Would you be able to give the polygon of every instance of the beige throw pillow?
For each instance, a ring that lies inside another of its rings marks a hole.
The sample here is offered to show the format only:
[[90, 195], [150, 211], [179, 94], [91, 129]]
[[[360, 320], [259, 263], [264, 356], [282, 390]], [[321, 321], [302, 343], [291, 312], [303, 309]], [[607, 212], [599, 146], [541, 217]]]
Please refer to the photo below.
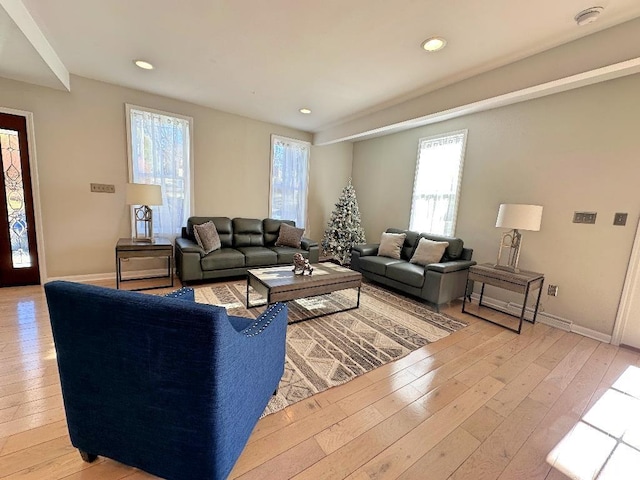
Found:
[[194, 235], [199, 246], [203, 249], [205, 254], [207, 254], [213, 251], [221, 248], [221, 242], [215, 226], [212, 221], [209, 221], [200, 225], [193, 225]]
[[409, 262], [425, 266], [432, 263], [439, 263], [445, 251], [449, 244], [448, 242], [440, 242], [434, 241], [424, 238], [420, 238], [419, 242], [413, 255]]
[[301, 240], [304, 233], [304, 229], [291, 226], [285, 223], [281, 223], [279, 231], [279, 235], [275, 243], [275, 246], [284, 246], [296, 248], [301, 248]]
[[406, 233], [382, 233], [380, 244], [378, 251], [378, 256], [388, 257], [396, 259], [400, 259], [401, 250], [403, 246], [406, 237]]

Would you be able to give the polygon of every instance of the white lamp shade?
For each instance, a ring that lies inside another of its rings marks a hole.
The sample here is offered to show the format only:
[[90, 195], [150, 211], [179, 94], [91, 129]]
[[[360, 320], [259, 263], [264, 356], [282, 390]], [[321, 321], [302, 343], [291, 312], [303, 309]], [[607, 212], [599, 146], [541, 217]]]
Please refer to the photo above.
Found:
[[543, 206], [537, 205], [515, 204], [501, 204], [499, 210], [496, 223], [496, 227], [521, 230], [538, 231], [540, 230]]
[[126, 190], [126, 203], [129, 205], [163, 205], [161, 185], [159, 185], [128, 183]]

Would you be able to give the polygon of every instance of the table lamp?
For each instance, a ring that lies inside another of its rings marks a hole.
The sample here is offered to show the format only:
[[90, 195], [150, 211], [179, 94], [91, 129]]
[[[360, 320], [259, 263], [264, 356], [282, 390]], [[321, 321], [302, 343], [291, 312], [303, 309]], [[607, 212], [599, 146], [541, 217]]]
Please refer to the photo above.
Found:
[[137, 241], [153, 242], [153, 227], [152, 210], [148, 205], [162, 205], [162, 191], [160, 185], [128, 183], [126, 190], [126, 204], [135, 206], [134, 211], [134, 232], [133, 239]]
[[[543, 206], [537, 205], [515, 204], [500, 204], [496, 223], [496, 227], [512, 229], [502, 235], [501, 242], [495, 267], [513, 272], [519, 272], [518, 265], [522, 240], [522, 235], [519, 230], [540, 231]], [[506, 265], [501, 263], [503, 253], [503, 249], [508, 249]]]

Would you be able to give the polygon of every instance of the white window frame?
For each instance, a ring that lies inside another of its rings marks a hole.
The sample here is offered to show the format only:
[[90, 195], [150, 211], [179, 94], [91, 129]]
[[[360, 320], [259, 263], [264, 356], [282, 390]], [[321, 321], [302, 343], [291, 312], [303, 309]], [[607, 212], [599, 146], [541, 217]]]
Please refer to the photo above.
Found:
[[301, 223], [298, 218], [294, 219], [286, 218], [282, 220], [294, 220], [299, 228], [308, 228], [308, 211], [309, 181], [311, 150], [311, 143], [306, 141], [272, 134], [271, 137], [270, 162], [269, 179], [269, 200], [268, 204], [269, 208], [269, 217], [274, 218], [273, 213], [273, 189], [274, 149], [276, 141], [298, 144], [307, 148], [305, 188], [305, 206], [303, 214], [304, 218]]
[[[189, 125], [189, 206], [189, 212], [187, 216], [191, 216], [195, 210], [194, 179], [194, 140], [193, 117], [181, 115], [175, 113], [132, 104], [125, 103], [125, 116], [127, 143], [128, 173], [128, 182], [133, 182], [132, 147], [131, 122], [131, 110], [137, 110], [176, 118], [188, 121]], [[135, 220], [133, 214], [133, 205], [131, 208], [131, 231], [133, 232], [135, 228]], [[172, 237], [179, 236], [178, 232]], [[164, 232], [162, 236], [167, 236]]]
[[427, 159], [421, 159], [421, 155], [424, 143], [455, 136], [462, 135], [462, 147], [460, 153], [458, 172], [458, 176], [455, 191], [455, 198], [453, 206], [453, 218], [451, 224], [451, 230], [443, 232], [428, 232], [436, 235], [451, 236], [455, 235], [462, 179], [466, 149], [466, 143], [468, 135], [468, 129], [456, 131], [420, 138], [418, 142], [418, 146], [413, 190], [412, 191], [412, 198], [410, 218], [410, 229], [424, 231], [416, 225], [417, 222], [414, 217], [416, 210], [416, 200], [417, 196], [416, 192], [417, 184], [419, 178], [420, 168], [429, 168], [425, 163]]

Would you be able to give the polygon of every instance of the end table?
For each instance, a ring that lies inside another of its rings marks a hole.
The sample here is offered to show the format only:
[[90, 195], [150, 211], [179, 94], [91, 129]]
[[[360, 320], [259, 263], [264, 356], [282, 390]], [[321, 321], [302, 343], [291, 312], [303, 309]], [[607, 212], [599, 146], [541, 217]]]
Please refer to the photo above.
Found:
[[[157, 288], [173, 287], [173, 246], [170, 240], [163, 238], [154, 238], [152, 242], [147, 242], [137, 241], [131, 238], [120, 238], [117, 243], [115, 248], [116, 264], [116, 288], [120, 290], [120, 284], [123, 282], [167, 277], [169, 283], [164, 285], [131, 289], [133, 290], [143, 290]], [[167, 257], [167, 274], [157, 276], [141, 277], [122, 279], [122, 259], [137, 258], [153, 258], [156, 257]]]
[[503, 311], [482, 303], [484, 293], [485, 285], [489, 285], [515, 292], [517, 293], [524, 294], [524, 298], [521, 312], [519, 318], [519, 325], [517, 329], [504, 325], [481, 316], [478, 314], [470, 312], [465, 309], [467, 298], [463, 298], [462, 312], [468, 314], [510, 330], [520, 334], [524, 318], [528, 298], [530, 293], [538, 289], [538, 293], [535, 305], [535, 309], [531, 323], [535, 323], [539, 307], [540, 299], [544, 282], [544, 275], [541, 273], [526, 271], [512, 272], [498, 268], [491, 264], [487, 263], [485, 264], [470, 266], [468, 273], [468, 281], [477, 281], [482, 283], [482, 287], [478, 306], [488, 308], [518, 318], [518, 316]]

